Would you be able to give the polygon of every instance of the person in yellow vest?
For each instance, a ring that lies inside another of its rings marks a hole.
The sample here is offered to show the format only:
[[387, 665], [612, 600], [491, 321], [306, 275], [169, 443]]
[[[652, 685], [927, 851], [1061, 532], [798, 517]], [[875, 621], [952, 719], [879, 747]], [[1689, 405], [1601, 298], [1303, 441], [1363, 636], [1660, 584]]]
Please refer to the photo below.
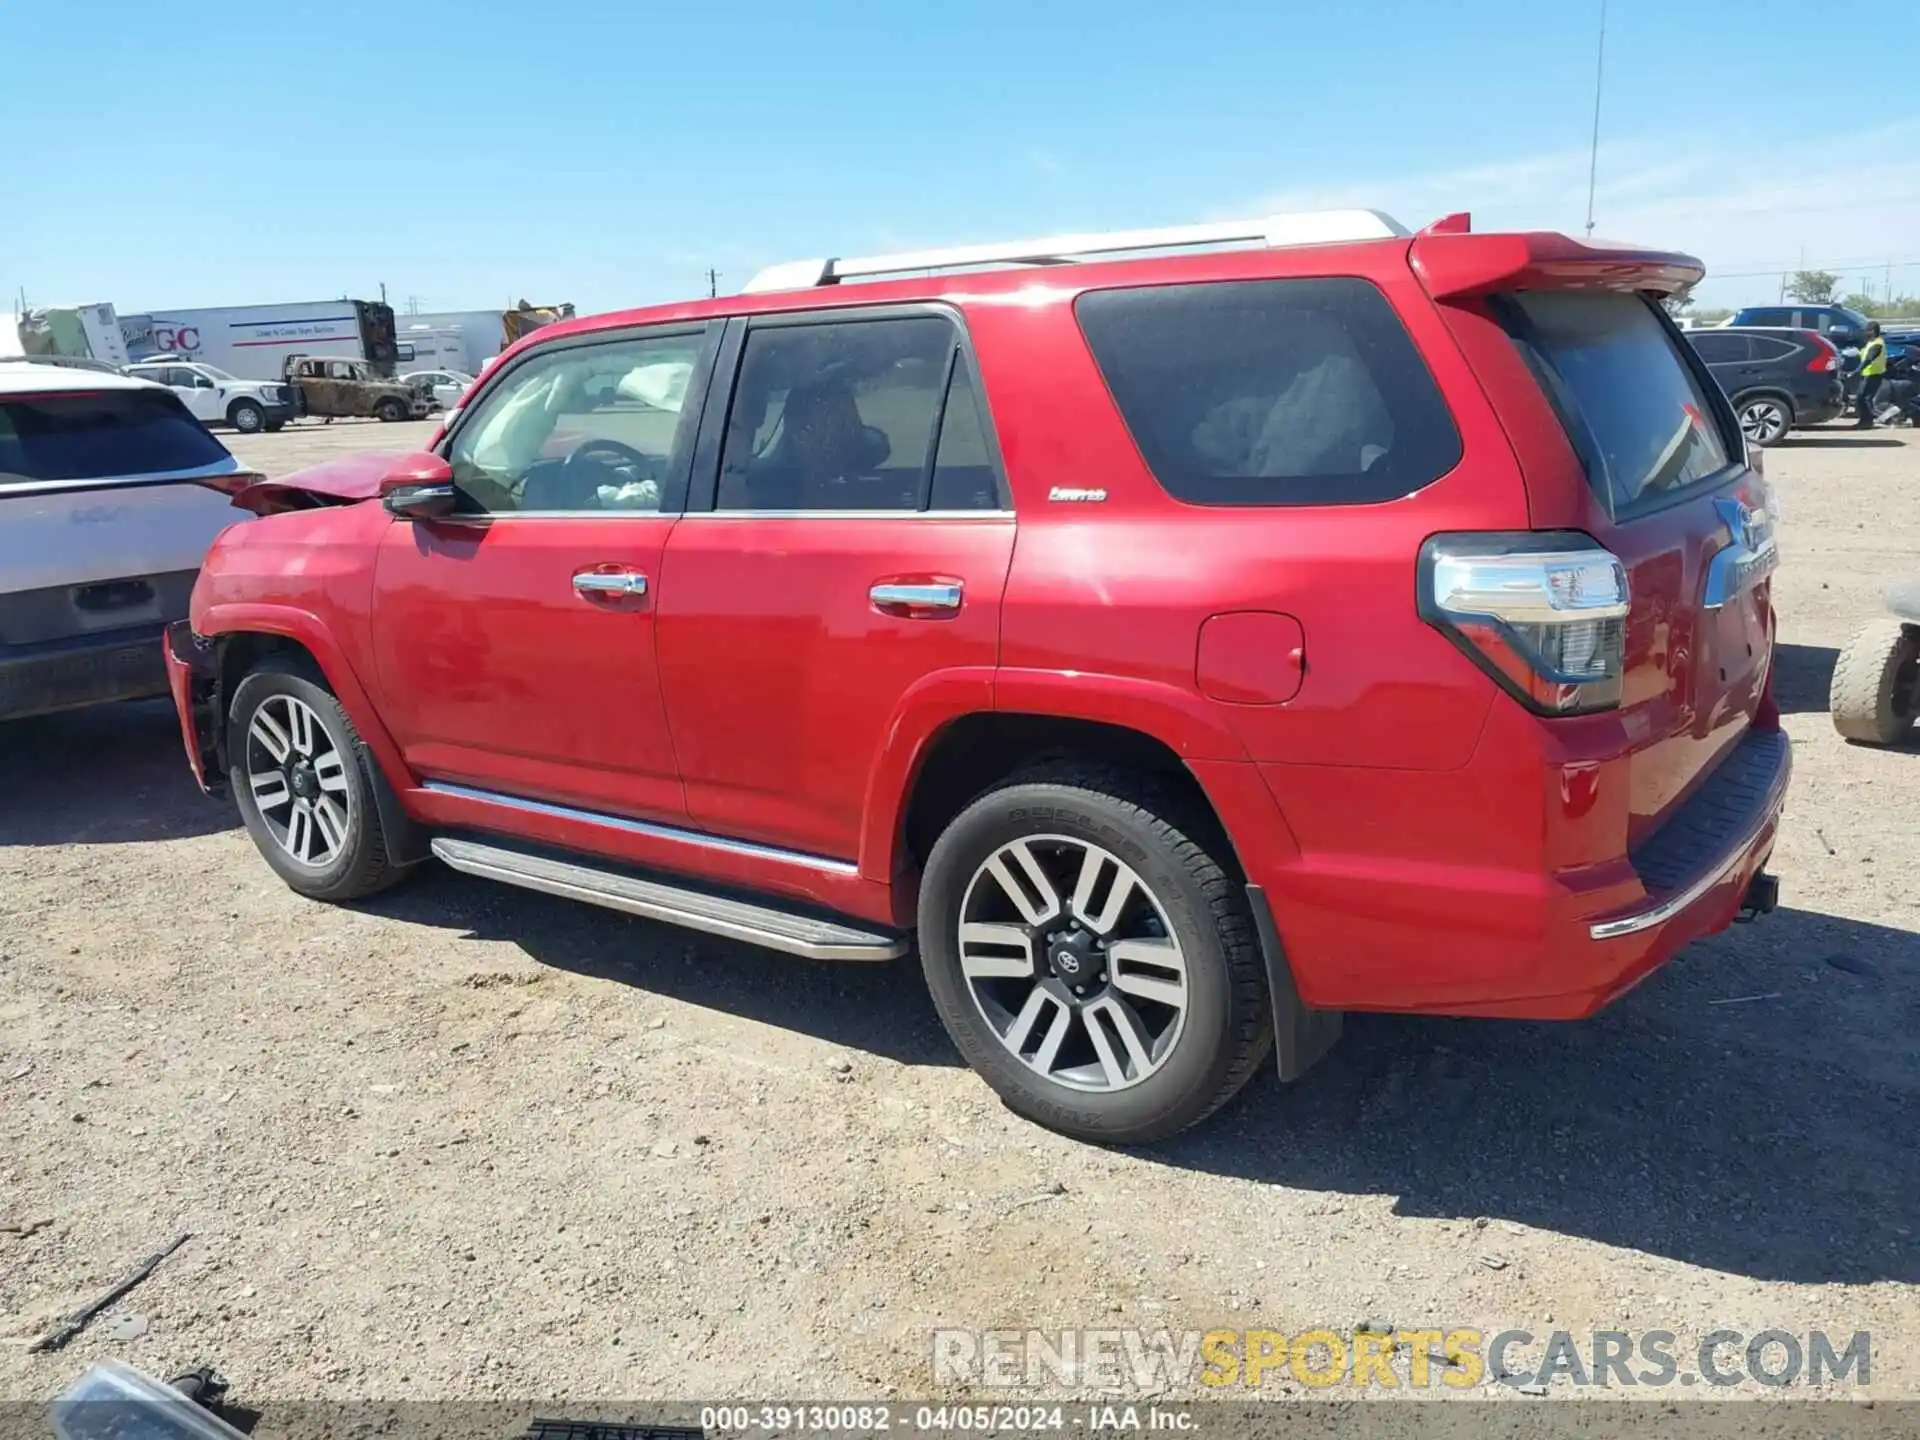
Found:
[[1881, 387], [1887, 368], [1887, 348], [1878, 322], [1868, 322], [1867, 338], [1861, 350], [1861, 385], [1858, 401], [1857, 428], [1873, 428], [1877, 393]]

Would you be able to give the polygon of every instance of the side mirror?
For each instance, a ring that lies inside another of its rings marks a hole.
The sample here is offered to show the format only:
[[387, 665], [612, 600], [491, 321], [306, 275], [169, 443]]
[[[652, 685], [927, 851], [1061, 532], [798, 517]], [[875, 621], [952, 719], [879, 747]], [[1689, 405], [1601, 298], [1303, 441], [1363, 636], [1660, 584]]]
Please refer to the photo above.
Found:
[[391, 513], [400, 518], [422, 520], [442, 519], [454, 511], [457, 501], [451, 467], [445, 459], [436, 455], [424, 453], [401, 457], [380, 480], [379, 491], [382, 504]]

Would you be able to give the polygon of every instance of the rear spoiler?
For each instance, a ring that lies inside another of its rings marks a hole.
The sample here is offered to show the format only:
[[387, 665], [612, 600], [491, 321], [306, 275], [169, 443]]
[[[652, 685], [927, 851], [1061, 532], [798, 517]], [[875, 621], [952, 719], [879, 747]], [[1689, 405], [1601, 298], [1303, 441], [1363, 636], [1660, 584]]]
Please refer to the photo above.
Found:
[[1410, 246], [1410, 264], [1429, 294], [1439, 301], [1521, 290], [1594, 290], [1672, 294], [1685, 291], [1702, 279], [1705, 267], [1694, 256], [1608, 243], [1583, 242], [1555, 232], [1475, 234], [1431, 229], [1416, 236]]

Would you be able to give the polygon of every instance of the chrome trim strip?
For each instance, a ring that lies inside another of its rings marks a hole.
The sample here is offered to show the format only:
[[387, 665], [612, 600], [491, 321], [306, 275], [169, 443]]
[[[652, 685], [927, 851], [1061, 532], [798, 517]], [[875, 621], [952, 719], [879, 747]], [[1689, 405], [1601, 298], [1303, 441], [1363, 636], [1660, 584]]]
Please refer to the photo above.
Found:
[[510, 808], [518, 811], [579, 823], [591, 824], [653, 839], [685, 844], [743, 857], [777, 862], [850, 879], [858, 876], [858, 864], [603, 813], [497, 793], [452, 783], [428, 781], [421, 788], [431, 793]]
[[1778, 819], [1778, 811], [1769, 805], [1758, 820], [1715, 866], [1681, 891], [1655, 906], [1614, 919], [1590, 924], [1590, 940], [1605, 940], [1638, 933], [1664, 924], [1685, 910], [1722, 882], [1748, 858], [1754, 845], [1767, 826]]
[[797, 510], [722, 510], [689, 512], [680, 518], [688, 520], [850, 519], [859, 520], [887, 519], [992, 520], [1012, 520], [1017, 513], [1012, 510], [918, 510], [894, 509]]
[[547, 857], [525, 855], [491, 846], [441, 837], [431, 842], [432, 853], [451, 868], [470, 874], [816, 960], [881, 962], [898, 958], [907, 950], [906, 939], [857, 930], [853, 927], [610, 872]]

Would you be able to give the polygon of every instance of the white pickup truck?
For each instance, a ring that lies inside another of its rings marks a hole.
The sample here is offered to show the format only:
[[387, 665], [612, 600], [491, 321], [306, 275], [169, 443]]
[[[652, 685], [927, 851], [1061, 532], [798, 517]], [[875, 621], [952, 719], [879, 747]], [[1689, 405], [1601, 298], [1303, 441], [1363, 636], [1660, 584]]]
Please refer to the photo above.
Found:
[[208, 363], [151, 359], [126, 366], [126, 374], [171, 388], [196, 418], [207, 424], [226, 424], [243, 433], [280, 430], [296, 413], [294, 391], [290, 385], [269, 381], [244, 380]]
[[139, 379], [64, 366], [9, 361], [0, 365], [0, 721], [108, 701], [167, 694], [162, 648], [165, 626], [187, 616], [191, 590], [210, 542], [228, 525], [252, 518], [231, 507], [230, 494], [252, 477], [202, 425], [194, 422], [171, 390]]

